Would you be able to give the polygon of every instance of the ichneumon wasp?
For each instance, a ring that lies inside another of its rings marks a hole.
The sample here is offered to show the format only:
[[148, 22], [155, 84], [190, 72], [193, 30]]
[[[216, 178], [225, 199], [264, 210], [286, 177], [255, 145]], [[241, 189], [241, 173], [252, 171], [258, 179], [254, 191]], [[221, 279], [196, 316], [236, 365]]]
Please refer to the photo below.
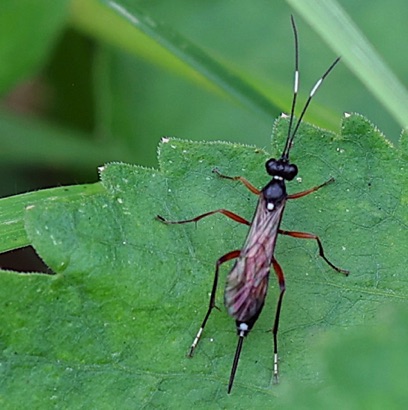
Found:
[[280, 159], [270, 158], [265, 165], [267, 173], [271, 176], [271, 180], [260, 190], [240, 175], [232, 177], [221, 174], [217, 169], [213, 170], [219, 177], [240, 182], [244, 185], [253, 193], [259, 196], [257, 206], [251, 222], [226, 209], [219, 209], [208, 212], [191, 219], [179, 221], [169, 221], [160, 216], [156, 218], [165, 224], [180, 224], [196, 222], [208, 216], [219, 213], [235, 221], [250, 226], [245, 243], [241, 249], [231, 251], [219, 258], [216, 263], [214, 279], [208, 309], [197, 334], [187, 355], [192, 356], [199, 342], [208, 320], [215, 306], [215, 299], [218, 283], [220, 266], [226, 262], [236, 258], [236, 261], [227, 277], [224, 300], [229, 315], [235, 319], [238, 337], [238, 341], [231, 371], [228, 387], [228, 394], [232, 388], [242, 348], [244, 338], [248, 335], [258, 318], [263, 308], [268, 288], [270, 269], [272, 265], [276, 274], [280, 289], [273, 328], [274, 355], [273, 374], [274, 382], [278, 381], [278, 341], [277, 337], [283, 296], [285, 291], [285, 280], [283, 270], [274, 256], [275, 245], [278, 234], [303, 239], [314, 239], [317, 243], [320, 257], [333, 269], [348, 276], [348, 271], [337, 267], [329, 261], [325, 255], [320, 238], [314, 234], [303, 232], [281, 230], [280, 225], [287, 200], [298, 199], [310, 194], [333, 182], [333, 178], [313, 188], [294, 194], [286, 194], [286, 182], [294, 179], [298, 172], [297, 166], [289, 161], [289, 155], [292, 144], [303, 118], [312, 99], [318, 89], [341, 58], [335, 60], [316, 83], [310, 93], [295, 124], [294, 120], [299, 80], [299, 66], [298, 37], [296, 25], [292, 15], [291, 20], [294, 35], [295, 49], [295, 67], [294, 88], [289, 120], [287, 139]]

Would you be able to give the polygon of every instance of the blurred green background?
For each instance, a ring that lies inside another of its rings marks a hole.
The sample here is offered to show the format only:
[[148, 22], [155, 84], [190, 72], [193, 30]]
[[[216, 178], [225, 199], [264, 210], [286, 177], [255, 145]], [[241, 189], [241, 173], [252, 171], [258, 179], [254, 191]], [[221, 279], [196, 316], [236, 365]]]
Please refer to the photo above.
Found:
[[[336, 56], [299, 15], [284, 1], [254, 0], [210, 1], [119, 1], [120, 6], [138, 7], [154, 25], [158, 22], [194, 44], [219, 63], [231, 68], [249, 83], [260, 89], [271, 102], [270, 112], [248, 108], [215, 87], [192, 69], [187, 68], [138, 32], [136, 28], [114, 10], [116, 3], [93, 0], [18, 0], [2, 0], [0, 7], [0, 91], [1, 195], [5, 196], [60, 184], [90, 182], [97, 181], [97, 166], [109, 161], [124, 161], [152, 167], [156, 166], [156, 146], [162, 135], [197, 140], [223, 140], [254, 144], [268, 150], [273, 120], [283, 111], [289, 111], [293, 76], [293, 38], [289, 15], [296, 14], [300, 40], [302, 97], [306, 96], [313, 84]], [[313, 102], [306, 121], [337, 131], [343, 112], [359, 112], [367, 117], [382, 130], [391, 141], [397, 142], [401, 127], [383, 108], [344, 64], [340, 64]], [[407, 75], [405, 67], [405, 41], [407, 28], [408, 6], [401, 0], [361, 2], [342, 0], [341, 5], [403, 83]]]
[[[296, 0], [242, 0], [206, 1], [120, 0], [116, 2], [89, 0], [0, 0], [0, 196], [6, 196], [62, 184], [75, 184], [98, 181], [97, 166], [110, 161], [122, 161], [156, 168], [156, 146], [163, 135], [195, 140], [225, 140], [251, 144], [269, 150], [273, 122], [280, 113], [289, 109], [293, 84], [293, 37], [289, 14], [295, 13], [300, 39], [301, 97], [305, 97], [313, 84], [338, 54], [329, 48], [297, 11], [290, 6]], [[320, 90], [305, 120], [338, 132], [343, 112], [357, 112], [363, 114], [382, 130], [390, 141], [398, 143], [401, 126], [352, 73], [344, 59]], [[366, 1], [338, 0], [341, 5], [403, 84], [407, 84], [406, 41], [408, 6], [403, 0]], [[141, 34], [129, 20], [135, 20], [135, 9], [146, 16], [152, 30], [159, 23], [170, 40], [177, 34], [176, 42], [182, 51], [184, 44], [192, 43], [205, 52], [208, 58], [236, 74], [259, 93], [256, 106], [233, 98], [234, 90], [220, 90], [193, 67], [172, 57], [169, 51], [157, 46], [154, 38]], [[391, 338], [399, 347], [390, 346], [386, 337], [373, 352], [384, 351], [396, 356], [394, 362], [401, 365], [404, 338]], [[351, 361], [344, 361], [344, 381], [349, 379], [349, 363], [356, 363], [354, 356]], [[378, 335], [387, 337], [398, 325], [394, 325], [384, 330], [380, 326]], [[132, 12], [128, 20], [118, 13], [118, 5]], [[15, 267], [18, 250], [12, 263], [0, 261], [2, 267]], [[404, 378], [388, 377], [393, 388], [400, 389], [393, 382]], [[343, 351], [333, 352], [333, 357], [344, 358]], [[366, 380], [371, 381], [373, 372], [366, 371]], [[356, 389], [361, 391], [361, 383], [353, 383]], [[343, 396], [353, 396], [348, 389]], [[373, 390], [370, 385], [367, 390], [371, 396]], [[263, 106], [261, 95], [268, 101]], [[309, 0], [300, 1], [304, 4], [312, 4]], [[262, 163], [258, 172], [265, 172]], [[296, 399], [297, 388], [291, 396]], [[383, 362], [373, 361], [380, 366]]]

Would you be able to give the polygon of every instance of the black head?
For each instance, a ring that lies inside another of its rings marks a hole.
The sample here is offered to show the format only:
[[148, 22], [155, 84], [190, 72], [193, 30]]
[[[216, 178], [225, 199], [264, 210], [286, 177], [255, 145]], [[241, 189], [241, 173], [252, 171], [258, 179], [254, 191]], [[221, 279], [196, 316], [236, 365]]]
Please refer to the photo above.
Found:
[[269, 175], [273, 177], [279, 177], [285, 180], [290, 181], [294, 179], [298, 172], [298, 169], [296, 165], [290, 163], [286, 160], [281, 158], [277, 159], [272, 158], [268, 160], [265, 164], [266, 170]]

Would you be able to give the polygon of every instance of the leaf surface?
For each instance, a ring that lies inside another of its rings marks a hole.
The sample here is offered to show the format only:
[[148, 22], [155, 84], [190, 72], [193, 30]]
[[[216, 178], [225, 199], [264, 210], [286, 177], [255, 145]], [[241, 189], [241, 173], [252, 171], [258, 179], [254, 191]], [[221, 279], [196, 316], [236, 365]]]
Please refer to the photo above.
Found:
[[[313, 350], [329, 331], [343, 334], [373, 321], [382, 306], [407, 303], [407, 279], [405, 274], [407, 233], [407, 196], [405, 135], [399, 152], [367, 121], [356, 114], [343, 120], [340, 136], [303, 124], [291, 153], [292, 161], [299, 166], [299, 177], [287, 185], [290, 193], [302, 191], [333, 177], [336, 182], [312, 195], [288, 202], [282, 225], [282, 229], [312, 232], [321, 237], [327, 257], [334, 263], [352, 272], [347, 278], [331, 270], [318, 255], [315, 242], [279, 237], [276, 253], [287, 279], [279, 332], [281, 384], [271, 385], [272, 363], [272, 327], [278, 288], [272, 272], [266, 305], [257, 323], [245, 342], [232, 395], [227, 397], [226, 388], [236, 343], [235, 325], [222, 308], [222, 286], [228, 268], [223, 268], [217, 300], [222, 312], [215, 311], [210, 319], [194, 358], [188, 359], [186, 354], [206, 311], [217, 257], [242, 246], [248, 229], [218, 214], [194, 224], [167, 226], [154, 219], [157, 213], [171, 220], [186, 219], [214, 209], [226, 208], [250, 220], [257, 199], [240, 184], [218, 178], [211, 170], [216, 166], [226, 175], [243, 175], [260, 188], [268, 181], [263, 164], [270, 155], [254, 147], [218, 142], [192, 142], [174, 139], [163, 140], [159, 147], [159, 170], [118, 163], [107, 164], [101, 172], [101, 187], [89, 194], [38, 202], [25, 210], [25, 229], [32, 245], [57, 275], [20, 274], [2, 271], [1, 278], [0, 342], [2, 347], [1, 400], [11, 406], [24, 400], [33, 404], [48, 403], [62, 407], [100, 407], [107, 403], [112, 407], [133, 408], [136, 402], [141, 407], [174, 408], [194, 405], [200, 408], [216, 403], [220, 407], [242, 408], [279, 405], [286, 398], [292, 384], [308, 382], [324, 390], [329, 382], [320, 372]], [[279, 120], [275, 124], [272, 155], [280, 155], [288, 122]]]

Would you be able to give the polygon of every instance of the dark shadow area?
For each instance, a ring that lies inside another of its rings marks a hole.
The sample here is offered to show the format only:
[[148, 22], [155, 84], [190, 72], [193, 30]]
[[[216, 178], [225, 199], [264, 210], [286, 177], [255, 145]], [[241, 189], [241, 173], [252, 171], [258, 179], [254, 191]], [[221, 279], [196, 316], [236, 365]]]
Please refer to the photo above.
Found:
[[38, 256], [32, 247], [28, 246], [17, 250], [14, 250], [0, 254], [0, 268], [14, 271], [24, 273], [30, 273], [32, 272], [48, 274], [55, 274]]

